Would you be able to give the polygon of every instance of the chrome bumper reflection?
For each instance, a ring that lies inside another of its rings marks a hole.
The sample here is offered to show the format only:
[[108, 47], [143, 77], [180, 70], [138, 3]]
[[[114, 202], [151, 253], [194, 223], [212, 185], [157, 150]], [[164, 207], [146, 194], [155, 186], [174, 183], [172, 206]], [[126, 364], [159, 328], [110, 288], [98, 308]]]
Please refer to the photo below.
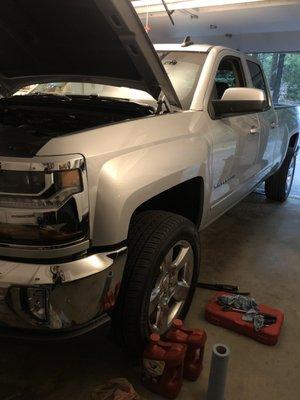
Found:
[[114, 252], [96, 254], [67, 263], [41, 265], [15, 262], [0, 260], [0, 326], [12, 328], [49, 330], [58, 330], [68, 328], [77, 328], [110, 311], [114, 306], [118, 293], [126, 261], [127, 249], [123, 248]]

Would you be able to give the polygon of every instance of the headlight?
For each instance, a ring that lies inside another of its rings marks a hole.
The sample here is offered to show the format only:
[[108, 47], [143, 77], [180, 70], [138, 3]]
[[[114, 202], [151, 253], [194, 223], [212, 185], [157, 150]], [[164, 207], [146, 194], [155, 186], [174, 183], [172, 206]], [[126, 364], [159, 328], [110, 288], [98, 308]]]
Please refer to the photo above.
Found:
[[44, 170], [28, 171], [15, 171], [11, 169], [0, 169], [0, 243], [9, 243], [21, 245], [60, 245], [80, 240], [87, 237], [88, 231], [88, 205], [86, 173], [83, 158], [79, 162], [67, 163], [45, 167], [42, 163]]
[[37, 195], [44, 190], [45, 183], [45, 173], [41, 171], [35, 171], [37, 172], [29, 171], [14, 171], [0, 170], [0, 193], [7, 194], [26, 194]]
[[83, 190], [81, 172], [78, 168], [74, 170], [58, 171], [51, 173], [32, 172], [6, 171], [0, 171], [0, 207], [7, 208], [37, 209], [50, 208], [56, 208], [61, 205], [74, 194], [79, 193]]

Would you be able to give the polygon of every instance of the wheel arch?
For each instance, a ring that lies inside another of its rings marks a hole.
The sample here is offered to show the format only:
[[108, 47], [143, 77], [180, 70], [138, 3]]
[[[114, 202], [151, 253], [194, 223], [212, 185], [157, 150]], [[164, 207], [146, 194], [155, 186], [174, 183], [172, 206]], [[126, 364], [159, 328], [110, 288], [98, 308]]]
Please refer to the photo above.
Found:
[[143, 211], [156, 210], [171, 212], [183, 216], [191, 221], [199, 228], [202, 220], [204, 201], [204, 181], [202, 177], [198, 176], [176, 185], [156, 195], [139, 205], [134, 211], [132, 215], [131, 220]]
[[288, 146], [290, 148], [294, 148], [292, 149], [296, 150], [299, 142], [299, 133], [294, 133], [290, 138]]

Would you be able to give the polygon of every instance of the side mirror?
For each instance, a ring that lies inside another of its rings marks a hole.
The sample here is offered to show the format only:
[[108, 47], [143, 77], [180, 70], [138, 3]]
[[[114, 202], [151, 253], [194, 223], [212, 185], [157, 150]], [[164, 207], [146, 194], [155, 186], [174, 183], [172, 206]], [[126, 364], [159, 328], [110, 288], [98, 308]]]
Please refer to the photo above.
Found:
[[212, 103], [216, 117], [221, 117], [239, 114], [255, 113], [265, 111], [268, 106], [268, 102], [265, 95], [264, 91], [254, 88], [237, 87], [233, 88], [226, 89], [221, 99], [222, 100], [213, 100]]

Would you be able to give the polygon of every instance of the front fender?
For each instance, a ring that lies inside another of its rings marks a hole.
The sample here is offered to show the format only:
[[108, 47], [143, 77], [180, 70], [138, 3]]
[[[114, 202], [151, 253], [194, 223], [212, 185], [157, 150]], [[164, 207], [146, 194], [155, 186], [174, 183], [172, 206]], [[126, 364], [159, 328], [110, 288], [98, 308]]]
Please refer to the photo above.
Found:
[[121, 155], [106, 162], [101, 168], [98, 179], [98, 185], [92, 234], [92, 246], [103, 246], [115, 244], [126, 240], [131, 217], [136, 209], [146, 201], [172, 187], [195, 177], [201, 176], [208, 183], [208, 145], [203, 137], [194, 135], [150, 146]]

